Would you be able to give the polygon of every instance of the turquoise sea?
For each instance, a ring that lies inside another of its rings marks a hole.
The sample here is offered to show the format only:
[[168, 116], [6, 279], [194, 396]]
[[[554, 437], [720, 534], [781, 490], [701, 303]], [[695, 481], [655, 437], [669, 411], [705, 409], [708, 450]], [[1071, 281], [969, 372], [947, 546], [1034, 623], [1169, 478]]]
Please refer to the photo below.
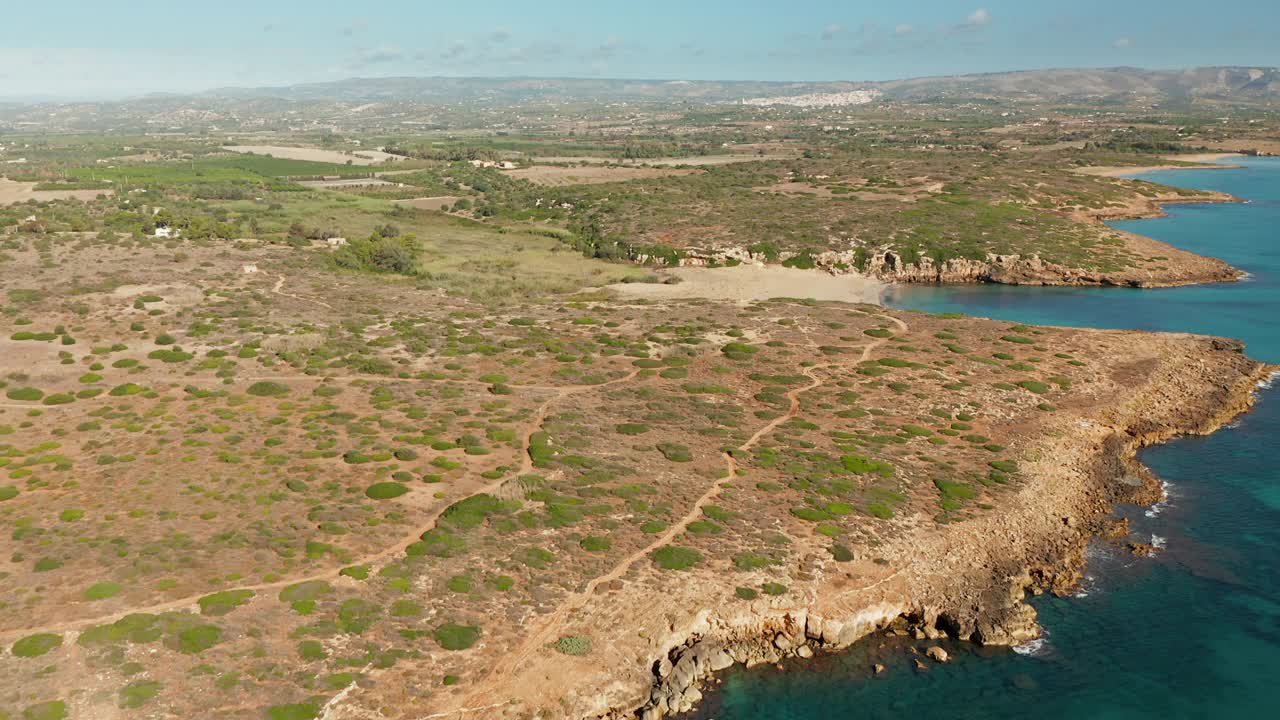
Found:
[[[915, 671], [907, 643], [870, 637], [844, 653], [789, 664], [784, 668], [731, 669], [691, 718], [699, 720], [799, 720], [881, 718], [1255, 718], [1280, 717], [1280, 380], [1261, 394], [1257, 410], [1211, 437], [1183, 439], [1145, 451], [1142, 458], [1168, 485], [1170, 500], [1154, 509], [1120, 508], [1139, 535], [1154, 538], [1166, 550], [1152, 558], [1136, 558], [1096, 543], [1091, 551], [1086, 583], [1076, 597], [1035, 601], [1047, 634], [1042, 642], [1016, 652], [947, 644], [955, 660], [923, 672]], [[1141, 177], [1168, 184], [1224, 191], [1249, 200], [1247, 204], [1170, 206], [1168, 218], [1121, 222], [1114, 225], [1202, 254], [1217, 256], [1250, 273], [1245, 282], [1156, 290], [1002, 287], [912, 287], [897, 289], [888, 300], [891, 306], [935, 312], [960, 312], [1030, 323], [1195, 332], [1241, 338], [1254, 358], [1280, 364], [1280, 159], [1247, 159], [1240, 169], [1163, 171]], [[890, 668], [874, 678], [868, 670], [877, 661]]]

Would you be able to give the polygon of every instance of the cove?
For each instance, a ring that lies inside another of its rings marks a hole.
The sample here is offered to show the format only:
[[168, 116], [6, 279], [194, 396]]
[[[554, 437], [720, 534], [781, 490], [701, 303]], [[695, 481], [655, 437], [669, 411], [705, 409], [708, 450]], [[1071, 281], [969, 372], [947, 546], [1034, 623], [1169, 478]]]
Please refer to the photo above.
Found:
[[[1280, 705], [1280, 383], [1262, 391], [1256, 411], [1210, 437], [1180, 439], [1145, 451], [1140, 458], [1168, 484], [1169, 500], [1156, 508], [1121, 508], [1139, 539], [1150, 539], [1165, 550], [1152, 558], [1138, 558], [1098, 542], [1091, 548], [1085, 583], [1076, 596], [1035, 600], [1046, 639], [1016, 652], [944, 643], [953, 661], [916, 670], [910, 640], [870, 636], [843, 653], [787, 663], [781, 668], [730, 669], [690, 718], [698, 720], [811, 720], [837, 718], [999, 718], [1030, 715], [1041, 718], [1274, 718]], [[1113, 223], [1116, 228], [1147, 235], [1190, 251], [1218, 257], [1249, 273], [1243, 282], [1156, 290], [995, 286], [895, 286], [885, 300], [892, 307], [937, 313], [958, 312], [1025, 323], [1203, 333], [1244, 339], [1253, 358], [1280, 364], [1280, 159], [1242, 159], [1238, 169], [1161, 171], [1139, 177], [1166, 184], [1223, 191], [1249, 201], [1240, 205], [1171, 205], [1165, 218]], [[887, 668], [877, 676], [871, 669], [877, 663]]]

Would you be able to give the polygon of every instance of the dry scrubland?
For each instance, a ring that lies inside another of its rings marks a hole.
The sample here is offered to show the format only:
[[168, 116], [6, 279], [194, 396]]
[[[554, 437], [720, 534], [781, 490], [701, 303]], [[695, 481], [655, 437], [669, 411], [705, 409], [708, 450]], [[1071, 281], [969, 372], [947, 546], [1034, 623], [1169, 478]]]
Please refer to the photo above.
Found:
[[[980, 319], [891, 312], [873, 304], [883, 280], [1154, 285], [1236, 278], [1228, 265], [1107, 228], [1100, 220], [1160, 213], [1159, 203], [1231, 198], [1073, 171], [1151, 165], [1238, 140], [1264, 147], [1271, 130], [1252, 113], [1046, 106], [1025, 98], [1005, 103], [898, 103], [821, 111], [654, 103], [619, 110], [590, 101], [510, 106], [362, 104], [359, 111], [306, 103], [293, 118], [312, 130], [272, 131], [280, 117], [237, 101], [201, 114], [120, 108], [45, 117], [0, 107], [0, 119], [33, 129], [5, 135], [4, 159], [22, 154], [0, 192], [0, 720], [176, 717], [245, 720], [406, 718], [663, 717], [697, 702], [699, 679], [728, 665], [838, 649], [875, 630], [1010, 645], [1037, 633], [1024, 593], [1069, 589], [1093, 535], [1131, 540], [1106, 519], [1115, 502], [1154, 499], [1159, 486], [1130, 458], [1136, 447], [1181, 432], [1205, 432], [1245, 408], [1261, 370], [1231, 340], [1022, 326]], [[110, 133], [74, 134], [74, 116], [119, 123]], [[367, 146], [410, 159], [379, 166]], [[516, 172], [474, 165], [514, 160]]]
[[[498, 310], [383, 276], [331, 273], [281, 248], [190, 244], [177, 259], [165, 246], [59, 235], [41, 243], [11, 239], [6, 250], [0, 511], [9, 550], [1, 560], [0, 710], [11, 717], [408, 718], [471, 707], [486, 717], [586, 715], [640, 704], [654, 681], [651, 666], [709, 616], [758, 615], [824, 603], [832, 589], [850, 606], [912, 596], [894, 578], [936, 588], [941, 571], [954, 591], [985, 571], [965, 563], [959, 539], [1006, 521], [1036, 537], [1043, 477], [1069, 484], [1134, 405], [1185, 391], [1162, 385], [1188, 367], [1232, 387], [1256, 369], [1233, 350], [1196, 338], [1022, 327], [991, 321], [892, 313], [875, 306], [778, 300], [746, 303], [616, 301], [596, 295]], [[1063, 456], [1063, 433], [1081, 433], [1085, 444]]]

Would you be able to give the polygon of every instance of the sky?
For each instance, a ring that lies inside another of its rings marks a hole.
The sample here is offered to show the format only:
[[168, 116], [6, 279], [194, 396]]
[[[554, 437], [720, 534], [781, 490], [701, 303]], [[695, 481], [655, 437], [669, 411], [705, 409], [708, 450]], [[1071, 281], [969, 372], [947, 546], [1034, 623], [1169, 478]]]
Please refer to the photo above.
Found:
[[378, 76], [516, 76], [720, 80], [872, 80], [1037, 68], [1130, 66], [1168, 68], [1204, 65], [1280, 65], [1280, 3], [1275, 0], [952, 0], [768, 0], [483, 0], [468, 2], [385, 0], [364, 3], [300, 0], [189, 2], [182, 0], [62, 0], [58, 2], [15, 2], [0, 10], [0, 98], [105, 98], [157, 92], [193, 92], [222, 87], [260, 87]]

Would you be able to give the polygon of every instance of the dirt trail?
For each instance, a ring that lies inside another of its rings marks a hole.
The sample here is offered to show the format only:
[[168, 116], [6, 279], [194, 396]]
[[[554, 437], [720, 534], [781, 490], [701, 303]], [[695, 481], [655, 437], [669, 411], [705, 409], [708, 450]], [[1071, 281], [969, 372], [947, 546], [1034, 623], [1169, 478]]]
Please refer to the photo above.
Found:
[[[490, 696], [494, 678], [500, 682], [525, 666], [529, 654], [552, 642], [568, 617], [586, 605], [599, 587], [621, 578], [654, 551], [670, 543], [700, 517], [704, 508], [720, 495], [724, 484], [737, 478], [737, 462], [729, 451], [722, 454], [726, 467], [725, 475], [713, 483], [681, 519], [643, 548], [625, 557], [609, 572], [593, 579], [579, 592], [566, 599], [555, 612], [548, 616], [539, 629], [529, 635], [512, 651], [505, 654], [486, 683], [489, 689], [477, 688], [478, 692], [487, 692]], [[789, 411], [760, 428], [735, 450], [748, 451], [782, 424], [796, 417], [801, 408], [800, 396], [823, 385], [825, 381], [814, 373], [820, 370], [840, 366], [844, 363], [828, 363], [802, 369], [810, 380], [810, 384], [787, 392], [790, 403]], [[883, 338], [865, 344], [857, 363], [868, 361], [873, 352], [893, 338]], [[473, 707], [427, 716], [432, 718], [475, 712], [480, 708]], [[893, 322], [902, 333], [910, 328], [904, 321], [888, 316], [881, 316]]]
[[283, 288], [286, 282], [286, 276], [281, 273], [271, 290], [272, 293], [304, 302], [312, 303], [326, 308], [332, 310], [336, 310], [333, 306], [323, 301], [317, 299], [304, 297], [284, 292]]
[[[281, 589], [298, 583], [322, 580], [328, 581], [338, 579], [343, 568], [353, 565], [370, 565], [372, 573], [376, 574], [383, 564], [403, 553], [425, 533], [435, 528], [441, 516], [453, 503], [441, 503], [426, 520], [394, 545], [371, 555], [316, 573], [270, 582], [230, 587], [221, 590], [248, 590], [256, 593]], [[5, 644], [27, 635], [39, 633], [60, 633], [77, 630], [90, 626], [114, 622], [128, 615], [138, 613], [160, 613], [185, 609], [193, 606], [211, 591], [141, 607], [134, 607], [107, 614], [41, 626], [31, 627], [0, 632], [0, 644]], [[523, 460], [519, 474], [528, 474], [532, 469], [532, 458], [529, 453], [532, 436], [540, 430], [553, 404], [575, 394], [632, 381], [642, 372], [642, 368], [636, 368], [623, 377], [600, 384], [564, 386], [556, 389], [555, 395], [542, 403], [523, 438], [522, 449]], [[492, 494], [511, 478], [505, 476], [488, 483], [453, 502], [483, 494]]]

